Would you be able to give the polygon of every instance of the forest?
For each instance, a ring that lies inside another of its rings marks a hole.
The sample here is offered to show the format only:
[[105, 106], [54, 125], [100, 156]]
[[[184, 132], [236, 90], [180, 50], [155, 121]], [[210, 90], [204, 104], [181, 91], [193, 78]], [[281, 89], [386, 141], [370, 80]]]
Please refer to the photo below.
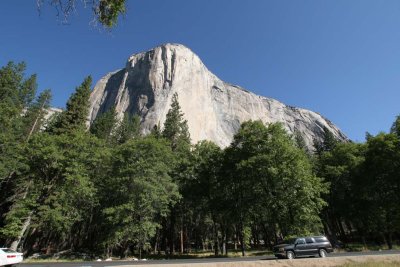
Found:
[[26, 76], [26, 64], [10, 62], [0, 68], [0, 245], [8, 246], [30, 255], [34, 253], [50, 254], [65, 250], [79, 251], [101, 256], [127, 257], [131, 255], [154, 254], [169, 257], [199, 251], [213, 251], [215, 255], [228, 255], [230, 251], [237, 250], [244, 256], [250, 248], [269, 249], [280, 240], [300, 235], [325, 234], [335, 246], [343, 246], [353, 242], [383, 245], [390, 249], [400, 241], [400, 117], [395, 118], [389, 132], [372, 135], [367, 133], [364, 143], [338, 142], [326, 128], [323, 141], [315, 141], [313, 152], [308, 150], [300, 134], [290, 135], [279, 123], [265, 124], [260, 121], [247, 121], [242, 124], [229, 147], [223, 149], [208, 141], [191, 144], [188, 127], [175, 94], [164, 125], [155, 125], [150, 135], [143, 136], [140, 131], [140, 117], [136, 115], [119, 118], [113, 108], [102, 114], [88, 127], [87, 118], [92, 81], [90, 76], [86, 77], [67, 101], [65, 109], [47, 120], [46, 115], [51, 102], [51, 90], [38, 90], [37, 75]]

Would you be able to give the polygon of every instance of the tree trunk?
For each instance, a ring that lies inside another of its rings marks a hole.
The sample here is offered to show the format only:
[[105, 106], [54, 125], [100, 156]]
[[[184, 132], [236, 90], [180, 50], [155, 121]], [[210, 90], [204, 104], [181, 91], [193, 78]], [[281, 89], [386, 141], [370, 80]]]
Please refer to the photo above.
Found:
[[184, 239], [183, 226], [181, 226], [180, 235], [180, 253], [183, 254], [184, 252]]
[[172, 256], [174, 255], [175, 249], [174, 239], [175, 237], [175, 226], [176, 222], [175, 219], [176, 213], [175, 208], [172, 208], [170, 216], [171, 216], [170, 220], [170, 224], [169, 241], [169, 255]]
[[245, 250], [244, 237], [243, 228], [243, 224], [241, 221], [239, 228], [239, 239], [241, 247], [242, 256], [244, 257], [245, 255]]
[[215, 256], [218, 256], [219, 252], [218, 237], [217, 227], [215, 221], [214, 221], [213, 225], [213, 229], [214, 245], [214, 252]]
[[159, 244], [158, 246], [159, 240], [159, 230], [157, 230], [156, 233], [155, 241], [154, 246], [154, 254], [156, 254], [158, 250]]
[[40, 108], [38, 115], [35, 119], [34, 124], [32, 126], [26, 139], [26, 141], [29, 141], [30, 138], [33, 133], [34, 129], [35, 129], [40, 117], [41, 117], [42, 113], [43, 110], [47, 100], [46, 98], [44, 102], [43, 100], [43, 103]]
[[[21, 230], [16, 240], [14, 240], [11, 244], [11, 249], [15, 250], [17, 249], [20, 242], [25, 233], [25, 232], [28, 228], [31, 222], [31, 219], [33, 212], [34, 211], [30, 211], [22, 226]], [[23, 200], [27, 197], [29, 189], [29, 188], [32, 182], [29, 182], [26, 188], [23, 196], [22, 199]]]
[[243, 235], [241, 232], [239, 236], [240, 242], [242, 255], [244, 258], [245, 254], [245, 247]]
[[28, 228], [31, 222], [32, 212], [30, 212], [28, 216], [25, 220], [22, 226], [22, 228], [16, 240], [13, 241], [10, 246], [11, 249], [16, 251], [25, 232]]
[[234, 248], [236, 252], [238, 248], [237, 249], [238, 240], [238, 236], [237, 233], [234, 237]]
[[387, 236], [386, 241], [387, 245], [389, 250], [392, 250], [393, 249], [392, 234], [390, 231], [386, 236]]
[[224, 227], [222, 225], [221, 229], [222, 237], [222, 249], [221, 254], [223, 255], [227, 255], [226, 244], [226, 232]]

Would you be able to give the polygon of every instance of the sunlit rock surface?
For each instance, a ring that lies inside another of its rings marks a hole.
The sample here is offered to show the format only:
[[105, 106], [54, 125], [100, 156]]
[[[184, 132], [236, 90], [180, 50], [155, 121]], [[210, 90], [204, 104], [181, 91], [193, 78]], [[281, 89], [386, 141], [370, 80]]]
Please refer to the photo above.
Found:
[[346, 136], [332, 123], [317, 113], [305, 109], [288, 106], [274, 99], [256, 95], [240, 87], [222, 81], [207, 69], [198, 56], [185, 46], [178, 44], [165, 44], [146, 52], [133, 55], [128, 59], [125, 68], [109, 73], [98, 81], [90, 97], [90, 110], [89, 121], [91, 122], [99, 115], [114, 105], [118, 114], [121, 119], [124, 113], [138, 114], [142, 117], [141, 128], [142, 133], [148, 134], [155, 125], [163, 125], [174, 93], [178, 93], [179, 102], [188, 124], [193, 143], [206, 139], [214, 142], [222, 147], [228, 146], [241, 123], [248, 120], [261, 120], [266, 123], [281, 122], [290, 133], [297, 131], [302, 134], [307, 146], [311, 149], [314, 138], [320, 140], [322, 136], [323, 127], [328, 128], [339, 140], [347, 140]]

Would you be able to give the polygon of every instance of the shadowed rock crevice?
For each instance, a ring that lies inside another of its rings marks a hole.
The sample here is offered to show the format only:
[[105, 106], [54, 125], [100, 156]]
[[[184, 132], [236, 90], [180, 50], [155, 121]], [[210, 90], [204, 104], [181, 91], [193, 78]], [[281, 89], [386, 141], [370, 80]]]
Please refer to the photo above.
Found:
[[129, 103], [126, 108], [124, 112], [128, 112], [130, 114], [137, 114], [142, 117], [146, 116], [149, 110], [154, 104], [155, 99], [153, 89], [150, 83], [150, 79], [149, 75], [151, 67], [149, 59], [148, 61], [147, 59], [151, 58], [151, 53], [148, 53], [145, 57], [144, 56], [145, 60], [139, 61], [131, 68], [128, 71], [128, 76], [125, 85], [128, 91], [128, 99]]

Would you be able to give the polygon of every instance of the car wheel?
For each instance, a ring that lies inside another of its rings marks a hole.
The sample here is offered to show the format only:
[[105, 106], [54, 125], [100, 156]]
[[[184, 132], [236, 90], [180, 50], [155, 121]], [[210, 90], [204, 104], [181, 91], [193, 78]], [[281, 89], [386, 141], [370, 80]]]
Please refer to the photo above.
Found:
[[291, 251], [287, 251], [286, 254], [286, 258], [291, 260], [292, 259], [296, 258], [295, 257], [295, 254]]
[[327, 257], [327, 251], [324, 249], [320, 249], [319, 251], [319, 255], [322, 259], [323, 258]]

